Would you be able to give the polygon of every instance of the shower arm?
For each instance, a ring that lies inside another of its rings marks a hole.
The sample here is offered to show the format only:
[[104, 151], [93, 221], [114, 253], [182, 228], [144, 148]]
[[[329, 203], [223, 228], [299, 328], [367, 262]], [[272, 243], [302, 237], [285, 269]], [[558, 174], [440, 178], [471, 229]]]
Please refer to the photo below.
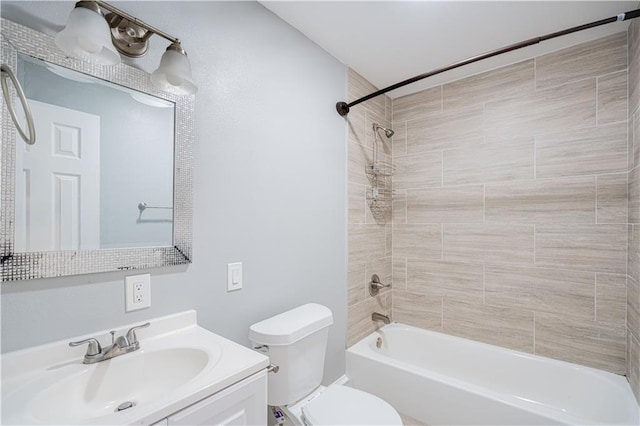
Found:
[[349, 112], [350, 108], [368, 100], [388, 92], [432, 76], [476, 62], [526, 47], [537, 44], [541, 42], [580, 31], [615, 22], [624, 21], [640, 17], [640, 9], [636, 9], [612, 17], [573, 27], [564, 30], [533, 38], [482, 54], [465, 59], [443, 67], [438, 68], [408, 79], [372, 93], [349, 103], [339, 101], [336, 105], [337, 112], [342, 116], [346, 116]]

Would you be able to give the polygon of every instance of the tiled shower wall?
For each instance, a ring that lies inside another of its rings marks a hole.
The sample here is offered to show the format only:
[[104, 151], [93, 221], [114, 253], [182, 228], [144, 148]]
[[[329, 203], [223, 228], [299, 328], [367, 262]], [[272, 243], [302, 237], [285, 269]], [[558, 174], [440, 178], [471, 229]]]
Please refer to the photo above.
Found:
[[[373, 215], [367, 204], [366, 192], [370, 187], [369, 177], [365, 171], [373, 163], [374, 138], [372, 124], [377, 123], [385, 127], [391, 127], [391, 99], [385, 96], [379, 96], [353, 108], [347, 116], [348, 130], [348, 252], [348, 346], [375, 330], [375, 325], [371, 320], [371, 312], [377, 312], [391, 316], [391, 290], [385, 289], [374, 297], [370, 296], [367, 290], [372, 274], [378, 274], [381, 283], [391, 283], [391, 246], [392, 226], [390, 220], [381, 220]], [[357, 73], [350, 69], [348, 77], [348, 102], [352, 101], [378, 90]], [[378, 160], [381, 165], [391, 165], [391, 145], [389, 139], [378, 139]]]
[[[627, 331], [627, 305], [640, 306], [638, 285], [629, 279], [629, 299], [627, 303], [627, 237], [632, 246], [639, 227], [627, 226], [634, 199], [629, 203], [627, 174], [631, 191], [635, 191], [628, 156], [627, 33], [619, 34], [525, 61], [393, 100], [389, 116], [389, 99], [377, 98], [349, 112], [349, 345], [370, 332], [374, 326], [369, 317], [373, 310], [392, 314], [393, 320], [515, 349], [592, 366], [622, 374], [626, 373]], [[371, 151], [370, 123], [375, 120], [396, 130], [391, 149], [385, 145], [385, 154], [392, 155], [394, 195], [392, 225], [375, 223], [366, 209], [364, 162]], [[380, 274], [383, 281], [393, 282], [393, 291], [371, 299], [365, 291], [372, 272]], [[352, 71], [349, 76], [350, 100], [376, 90]], [[639, 355], [637, 335], [628, 349], [634, 359], [637, 373]]]
[[626, 372], [627, 177], [627, 36], [625, 32], [514, 64], [394, 100], [392, 122], [399, 135], [393, 139], [395, 199], [392, 238], [393, 318], [397, 321], [531, 353], [574, 362], [622, 374]]
[[629, 172], [628, 176], [629, 208], [628, 212], [629, 224], [627, 295], [627, 376], [640, 404], [640, 283], [640, 125], [640, 22], [636, 19], [629, 29], [629, 153]]

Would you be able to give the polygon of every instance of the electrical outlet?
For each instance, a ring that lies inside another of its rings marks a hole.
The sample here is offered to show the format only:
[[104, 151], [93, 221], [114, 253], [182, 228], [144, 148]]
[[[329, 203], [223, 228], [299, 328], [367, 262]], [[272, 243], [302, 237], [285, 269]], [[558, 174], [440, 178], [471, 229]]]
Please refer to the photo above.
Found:
[[151, 303], [150, 274], [142, 274], [125, 277], [125, 312], [128, 312], [150, 307]]

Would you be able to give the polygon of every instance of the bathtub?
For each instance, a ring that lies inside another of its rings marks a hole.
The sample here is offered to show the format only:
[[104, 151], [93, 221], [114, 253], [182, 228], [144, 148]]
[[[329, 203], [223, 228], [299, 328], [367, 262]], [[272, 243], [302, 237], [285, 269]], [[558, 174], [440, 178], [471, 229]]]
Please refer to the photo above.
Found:
[[[477, 425], [622, 424], [640, 425], [639, 408], [625, 377], [582, 366], [507, 349], [409, 326], [394, 323], [385, 326], [348, 349], [346, 353], [346, 369], [349, 385], [376, 395], [391, 403], [398, 411], [428, 425]], [[377, 338], [382, 338], [381, 348], [376, 347]]]

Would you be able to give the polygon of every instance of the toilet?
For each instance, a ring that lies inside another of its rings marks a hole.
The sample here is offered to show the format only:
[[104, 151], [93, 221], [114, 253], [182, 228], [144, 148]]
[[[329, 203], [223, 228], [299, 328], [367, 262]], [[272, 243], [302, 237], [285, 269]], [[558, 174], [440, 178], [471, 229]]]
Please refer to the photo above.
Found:
[[268, 355], [272, 364], [278, 366], [278, 372], [269, 374], [267, 399], [270, 406], [278, 407], [294, 425], [318, 426], [324, 425], [402, 425], [402, 420], [393, 407], [385, 401], [371, 394], [346, 386], [335, 384], [325, 387], [320, 385], [322, 381], [329, 326], [333, 324], [332, 312], [326, 306], [310, 303], [277, 315], [254, 324], [250, 327], [249, 338], [254, 349]]

